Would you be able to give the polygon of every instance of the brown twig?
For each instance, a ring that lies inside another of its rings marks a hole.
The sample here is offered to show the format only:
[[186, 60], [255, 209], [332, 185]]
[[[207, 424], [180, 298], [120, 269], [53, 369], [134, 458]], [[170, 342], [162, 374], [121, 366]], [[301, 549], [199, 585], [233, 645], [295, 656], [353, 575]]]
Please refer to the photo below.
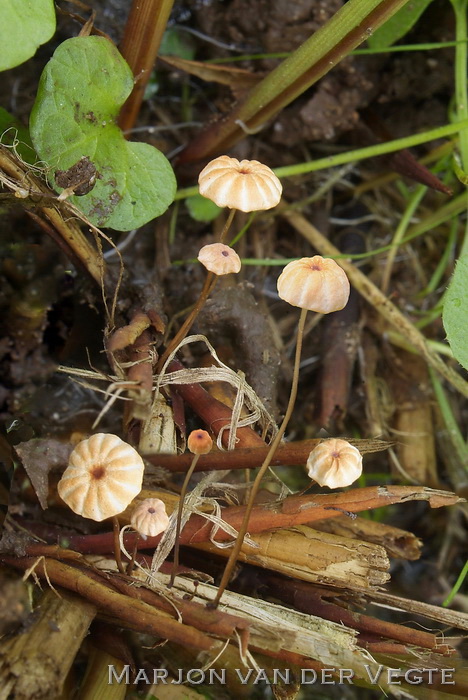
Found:
[[113, 590], [104, 584], [92, 578], [83, 571], [51, 558], [35, 559], [31, 557], [24, 557], [2, 556], [1, 560], [8, 565], [21, 570], [27, 570], [36, 563], [34, 571], [38, 576], [77, 593], [95, 605], [99, 610], [116, 617], [123, 628], [128, 625], [130, 629], [138, 629], [139, 632], [151, 634], [162, 639], [166, 639], [201, 650], [208, 651], [214, 645], [214, 640], [193, 627], [179, 622], [173, 619], [165, 613], [157, 610], [144, 601], [129, 597]]
[[160, 44], [173, 4], [173, 0], [133, 0], [129, 16], [126, 24], [123, 38], [119, 48], [124, 57], [132, 70], [135, 77], [135, 86], [130, 96], [122, 108], [119, 118], [119, 125], [122, 130], [129, 130], [134, 126], [144, 95], [145, 89], [150, 77], [158, 52]]
[[[204, 471], [235, 469], [251, 469], [259, 467], [263, 461], [268, 451], [268, 446], [263, 446], [239, 449], [231, 451], [216, 452], [201, 456], [195, 468], [195, 472]], [[271, 461], [272, 466], [282, 465], [286, 466], [297, 465], [304, 465], [311, 451], [321, 442], [320, 438], [280, 444]], [[188, 453], [178, 455], [166, 454], [154, 454], [142, 455], [147, 461], [172, 472], [185, 472], [190, 466], [192, 459], [192, 455]], [[350, 438], [346, 438], [349, 443], [357, 447], [362, 454], [378, 452], [390, 448], [394, 443], [377, 439], [361, 440]]]
[[[453, 505], [464, 501], [454, 493], [417, 486], [388, 486], [365, 487], [337, 493], [302, 496], [291, 496], [282, 501], [258, 505], [253, 508], [249, 523], [249, 530], [252, 534], [278, 528], [286, 528], [343, 515], [343, 511], [356, 513], [384, 506], [418, 500], [427, 501], [431, 507], [437, 507]], [[67, 547], [80, 553], [101, 553], [112, 552], [113, 544], [113, 533], [104, 533], [97, 535], [70, 535], [66, 537]], [[209, 541], [213, 525], [201, 516], [193, 515], [180, 534], [181, 544], [192, 544]], [[245, 506], [226, 507], [222, 512], [223, 519], [235, 528], [239, 528], [245, 513]], [[141, 549], [153, 549], [160, 542], [161, 534], [156, 537], [148, 537]], [[220, 528], [214, 537], [215, 541], [227, 541], [232, 536]], [[124, 535], [126, 549], [134, 545], [135, 534]], [[158, 491], [158, 496], [164, 499], [165, 494]], [[36, 553], [36, 550], [29, 548], [28, 553]]]

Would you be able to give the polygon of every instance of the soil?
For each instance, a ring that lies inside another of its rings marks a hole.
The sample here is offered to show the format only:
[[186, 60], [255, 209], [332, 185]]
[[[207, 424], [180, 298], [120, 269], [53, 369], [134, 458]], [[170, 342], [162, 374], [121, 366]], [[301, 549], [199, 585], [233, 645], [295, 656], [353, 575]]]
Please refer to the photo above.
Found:
[[[64, 366], [112, 374], [102, 345], [107, 321], [99, 288], [65, 256], [30, 213], [18, 203], [1, 209], [0, 359], [1, 459], [5, 470], [3, 490], [10, 488], [15, 447], [34, 438], [59, 440], [66, 444], [90, 433], [106, 398], [57, 368]], [[303, 349], [299, 393], [287, 437], [291, 441], [330, 435], [395, 440], [409, 427], [404, 411], [426, 410], [429, 438], [417, 446], [422, 464], [409, 463], [398, 445], [391, 453], [367, 455], [367, 484], [416, 483], [461, 493], [462, 485], [450, 459], [444, 456], [444, 432], [425, 363], [390, 343], [378, 315], [354, 292], [348, 309], [318, 323], [310, 320]], [[445, 123], [453, 89], [453, 50], [445, 50], [349, 57], [257, 133], [247, 137], [229, 152], [233, 157], [258, 159], [276, 168], [376, 142], [384, 130], [391, 139]], [[192, 330], [208, 337], [227, 366], [243, 372], [271, 415], [278, 420], [285, 412], [291, 379], [297, 314], [276, 298], [276, 282], [281, 266], [244, 266], [239, 281], [220, 283]], [[176, 4], [169, 24], [195, 47], [195, 60], [221, 59], [234, 55], [281, 53], [294, 50], [342, 6], [340, 0], [231, 0], [189, 0]], [[178, 329], [181, 317], [200, 292], [205, 274], [194, 261], [201, 246], [213, 241], [213, 225], [194, 221], [182, 203], [172, 224], [170, 213], [144, 227], [123, 251], [125, 271], [117, 302], [116, 327], [127, 326], [137, 309], [152, 309], [162, 327]], [[368, 162], [344, 170], [335, 184], [317, 203], [307, 199], [331, 177], [329, 172], [284, 179], [284, 198], [290, 202], [303, 201], [302, 214], [346, 253], [371, 250], [390, 242], [405, 203], [394, 182], [358, 196], [356, 188], [388, 172], [388, 161]], [[385, 522], [412, 532], [424, 542], [420, 561], [394, 563], [389, 591], [439, 606], [450, 590], [466, 559], [466, 530], [461, 511], [444, 507], [430, 514], [425, 503], [415, 503], [414, 507], [396, 506], [382, 514]], [[139, 135], [169, 155], [193, 137], [200, 127], [231, 108], [235, 98], [228, 88], [157, 65], [158, 92], [144, 102], [137, 126], [188, 123], [186, 128]], [[437, 265], [448, 229], [442, 227], [405, 249], [395, 262], [388, 295], [411, 318], [437, 304], [451, 270], [421, 303], [421, 294]], [[25, 64], [2, 75], [0, 103], [26, 125], [39, 75], [56, 45], [79, 31], [79, 24], [65, 14], [59, 16], [58, 34]], [[296, 258], [315, 254], [310, 244], [280, 216], [258, 217], [236, 247], [241, 257], [260, 259]], [[452, 40], [454, 31], [450, 4], [434, 1], [418, 24], [404, 39], [405, 43]], [[37, 504], [27, 503], [17, 477], [13, 482], [10, 504], [15, 514], [58, 528], [68, 525], [91, 531], [100, 529], [67, 519], [57, 508], [42, 512]], [[96, 1], [96, 26], [118, 41], [122, 34], [129, 2], [113, 0]], [[127, 423], [123, 402], [116, 401], [100, 420], [99, 431], [121, 434], [123, 420], [130, 437], [135, 426]], [[262, 75], [279, 63], [277, 58], [244, 59], [234, 65]], [[179, 355], [186, 367], [210, 364], [199, 345], [182, 349]], [[379, 286], [385, 257], [380, 255], [358, 265]], [[198, 426], [195, 412], [186, 406], [184, 419], [177, 420], [179, 449], [184, 449], [184, 431]], [[467, 423], [468, 409], [454, 392], [449, 398], [459, 426]], [[193, 164], [177, 169], [179, 183], [194, 184]], [[431, 339], [445, 339], [439, 316], [425, 331]], [[305, 476], [291, 478], [279, 471], [294, 492], [308, 485]], [[424, 213], [440, 205], [443, 196], [433, 192], [424, 201]], [[162, 354], [163, 336], [152, 325], [152, 351]], [[161, 484], [171, 491], [179, 477], [165, 473]], [[247, 567], [237, 584], [243, 590], [254, 575]], [[453, 608], [467, 612], [466, 596], [459, 596]], [[119, 270], [117, 258], [108, 258], [114, 280]], [[106, 231], [118, 245], [127, 235]], [[21, 591], [19, 621], [27, 618]], [[236, 220], [237, 231], [248, 219], [241, 213]], [[48, 466], [60, 472], [65, 457]], [[347, 697], [379, 697], [379, 693], [353, 695], [352, 689]], [[420, 158], [435, 144], [413, 151]], [[0, 608], [7, 631], [13, 627]], [[405, 188], [415, 184], [404, 178]]]

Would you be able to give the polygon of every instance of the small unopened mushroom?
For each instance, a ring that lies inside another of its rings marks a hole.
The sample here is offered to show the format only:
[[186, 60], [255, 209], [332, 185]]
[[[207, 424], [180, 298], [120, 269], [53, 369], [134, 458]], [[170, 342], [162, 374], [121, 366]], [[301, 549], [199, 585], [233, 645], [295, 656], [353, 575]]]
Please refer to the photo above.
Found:
[[152, 537], [156, 536], [168, 528], [169, 518], [167, 514], [165, 505], [162, 500], [155, 498], [148, 498], [140, 502], [133, 511], [131, 516], [130, 523], [134, 530], [138, 532], [145, 540], [148, 536]]
[[345, 440], [336, 438], [332, 438], [322, 441], [310, 454], [307, 461], [307, 469], [309, 477], [315, 481], [321, 486], [326, 486], [332, 489], [348, 486], [358, 479], [362, 472], [362, 456], [358, 449]]
[[199, 188], [200, 194], [210, 199], [220, 207], [226, 207], [247, 212], [261, 210], [267, 210], [276, 206], [281, 199], [282, 189], [281, 182], [269, 167], [255, 160], [240, 160], [224, 155], [209, 162], [199, 175]]
[[141, 490], [144, 468], [144, 462], [136, 450], [117, 436], [112, 434], [98, 433], [78, 443], [70, 455], [68, 466], [58, 484], [57, 488], [60, 497], [74, 512], [86, 518], [101, 521], [121, 513]]
[[200, 250], [198, 255], [198, 259], [204, 266], [207, 270], [217, 275], [224, 275], [232, 273], [238, 273], [241, 268], [241, 261], [238, 255], [234, 249], [222, 243], [214, 243], [203, 246]]
[[169, 586], [173, 585], [177, 572], [179, 561], [179, 539], [181, 528], [181, 522], [185, 497], [189, 481], [194, 471], [200, 455], [210, 453], [213, 443], [212, 439], [208, 432], [202, 429], [198, 429], [191, 432], [188, 438], [187, 443], [188, 448], [194, 455], [191, 465], [184, 479], [180, 494], [178, 508], [176, 529], [175, 542], [173, 565]]
[[343, 309], [349, 299], [350, 287], [348, 279], [343, 269], [333, 259], [326, 259], [321, 256], [317, 255], [310, 258], [304, 258], [289, 263], [284, 269], [278, 279], [277, 285], [279, 297], [294, 306], [320, 313], [328, 313]]

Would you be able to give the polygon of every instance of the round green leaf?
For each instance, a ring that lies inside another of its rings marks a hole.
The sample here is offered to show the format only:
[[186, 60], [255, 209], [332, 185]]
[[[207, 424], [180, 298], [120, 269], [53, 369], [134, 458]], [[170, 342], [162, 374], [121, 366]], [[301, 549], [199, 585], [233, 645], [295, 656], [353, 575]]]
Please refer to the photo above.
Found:
[[33, 56], [40, 45], [48, 41], [54, 35], [56, 24], [55, 10], [53, 0], [1, 0], [0, 15], [0, 71], [6, 70], [21, 64]]
[[464, 368], [468, 370], [468, 328], [466, 320], [468, 309], [468, 256], [463, 256], [456, 264], [455, 270], [449, 286], [444, 298], [443, 319], [444, 326], [450, 346], [455, 357]]
[[137, 228], [163, 213], [174, 199], [176, 184], [172, 168], [163, 154], [149, 144], [128, 142], [116, 124], [117, 114], [133, 88], [133, 76], [131, 70], [115, 47], [104, 37], [90, 36], [69, 39], [60, 45], [43, 71], [34, 108], [31, 114], [30, 131], [33, 143], [39, 155], [51, 168], [50, 179], [59, 191], [53, 174], [59, 171], [67, 171], [84, 158], [89, 159], [96, 169], [96, 178], [93, 188], [84, 196], [73, 196], [69, 198], [94, 224], [121, 230]]
[[220, 213], [222, 209], [209, 199], [199, 194], [193, 196], [186, 199], [185, 202], [187, 208], [192, 218], [197, 221], [208, 223], [215, 219]]

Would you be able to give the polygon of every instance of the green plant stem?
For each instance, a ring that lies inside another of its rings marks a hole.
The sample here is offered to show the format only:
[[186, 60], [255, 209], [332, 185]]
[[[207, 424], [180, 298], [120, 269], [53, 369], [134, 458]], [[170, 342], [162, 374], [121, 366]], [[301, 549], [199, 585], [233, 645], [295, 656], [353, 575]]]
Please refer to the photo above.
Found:
[[216, 607], [219, 603], [224, 591], [228, 584], [234, 568], [248, 528], [250, 517], [261, 482], [282, 439], [292, 414], [297, 395], [300, 359], [303, 339], [304, 329], [307, 313], [307, 309], [301, 309], [298, 326], [294, 368], [291, 389], [289, 400], [286, 412], [280, 427], [260, 468], [251, 489], [250, 498], [246, 508], [243, 520], [237, 537], [224, 571], [213, 605]]
[[381, 290], [383, 293], [387, 293], [393, 266], [399, 247], [406, 232], [413, 215], [419, 205], [427, 190], [427, 187], [419, 185], [410, 198], [408, 203], [395, 232], [391, 245], [382, 277]]
[[[303, 163], [272, 169], [279, 178], [300, 175], [325, 169], [386, 154], [425, 143], [437, 139], [448, 137], [468, 129], [468, 119], [462, 121], [438, 127], [421, 133], [390, 141], [350, 151]], [[193, 196], [198, 193], [198, 187], [195, 186], [178, 190], [175, 196], [176, 200]]]
[[[449, 435], [450, 442], [458, 458], [458, 460], [468, 475], [468, 454], [466, 445], [441, 382], [433, 369], [429, 366], [429, 371], [435, 395], [446, 427]], [[458, 484], [453, 484], [454, 488], [458, 488]]]
[[175, 578], [177, 574], [177, 570], [179, 565], [179, 548], [180, 550], [179, 540], [181, 528], [181, 523], [185, 497], [188, 485], [196, 466], [200, 456], [199, 454], [195, 454], [189, 469], [184, 479], [180, 494], [178, 506], [177, 519], [175, 538], [175, 544], [173, 564], [170, 580], [168, 586], [171, 587], [174, 583]]
[[458, 578], [451, 591], [442, 604], [442, 607], [448, 607], [457, 593], [468, 574], [468, 560], [467, 560]]
[[[455, 51], [455, 88], [456, 114], [457, 124], [468, 119], [467, 63], [468, 57], [467, 33], [468, 29], [467, 22], [468, 0], [451, 0], [455, 15], [456, 21], [456, 39], [457, 43]], [[462, 166], [465, 173], [468, 173], [468, 127], [464, 127], [460, 132], [459, 137], [459, 144]], [[465, 233], [460, 252], [460, 257], [468, 254], [468, 219], [465, 226]], [[468, 211], [468, 188], [465, 193], [466, 195], [466, 207]]]
[[406, 0], [349, 0], [327, 22], [252, 90], [246, 99], [242, 102], [226, 117], [212, 125], [198, 136], [182, 153], [180, 157], [181, 162], [203, 159], [214, 153], [225, 151], [245, 136], [245, 132], [255, 131], [316, 82], [361, 43], [399, 9], [405, 5]]

